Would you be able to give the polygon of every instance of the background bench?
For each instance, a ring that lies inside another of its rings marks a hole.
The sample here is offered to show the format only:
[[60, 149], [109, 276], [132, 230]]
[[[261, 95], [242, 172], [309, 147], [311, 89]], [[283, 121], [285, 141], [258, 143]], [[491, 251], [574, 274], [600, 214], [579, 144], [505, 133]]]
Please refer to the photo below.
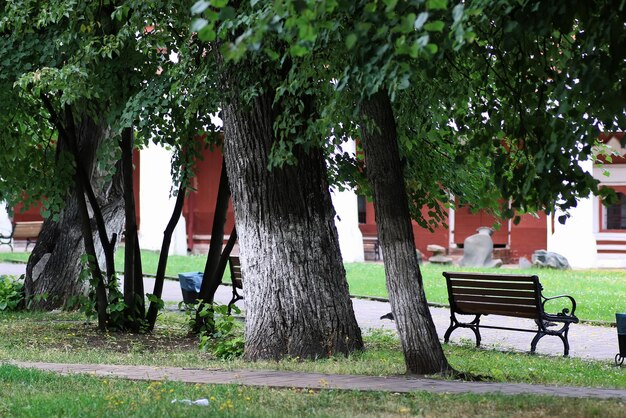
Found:
[[[564, 347], [564, 357], [569, 353], [568, 331], [570, 323], [577, 323], [578, 319], [574, 314], [576, 307], [576, 302], [571, 296], [565, 295], [547, 298], [542, 295], [542, 287], [536, 275], [515, 275], [454, 272], [443, 272], [447, 284], [451, 314], [451, 323], [444, 336], [445, 343], [449, 341], [450, 334], [459, 327], [472, 329], [476, 337], [476, 345], [480, 346], [481, 339], [480, 328], [485, 328], [532, 332], [536, 334], [531, 343], [531, 353], [534, 353], [539, 340], [546, 335], [558, 336], [562, 340]], [[480, 319], [481, 315], [498, 315], [534, 319], [537, 329], [518, 328], [480, 325]], [[546, 313], [544, 309], [546, 302], [560, 298], [569, 299], [572, 308], [566, 308], [555, 314]], [[471, 322], [459, 322], [456, 314], [476, 316]], [[561, 327], [556, 329], [549, 328], [561, 322]]]
[[373, 260], [380, 261], [380, 247], [378, 237], [374, 236], [363, 236], [364, 256], [366, 260]]
[[28, 246], [36, 241], [41, 231], [43, 225], [43, 221], [30, 221], [26, 222], [17, 222], [13, 223], [12, 231], [10, 235], [4, 235], [0, 234], [0, 245], [9, 245], [9, 246], [13, 252], [13, 241], [18, 240], [26, 240], [26, 245], [25, 250], [28, 250]]
[[232, 307], [238, 300], [242, 300], [244, 298], [239, 294], [237, 289], [243, 290], [243, 280], [241, 272], [240, 260], [238, 256], [230, 256], [229, 259], [230, 272], [232, 284], [232, 298], [228, 305], [228, 315], [230, 315]]

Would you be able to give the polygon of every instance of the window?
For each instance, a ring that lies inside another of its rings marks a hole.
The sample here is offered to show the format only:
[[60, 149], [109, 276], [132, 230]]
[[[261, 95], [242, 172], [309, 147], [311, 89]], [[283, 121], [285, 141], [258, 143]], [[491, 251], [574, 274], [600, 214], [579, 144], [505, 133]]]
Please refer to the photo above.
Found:
[[358, 207], [358, 222], [362, 224], [366, 224], [366, 205], [367, 201], [365, 196], [361, 195], [357, 197]]
[[603, 224], [604, 229], [611, 230], [626, 230], [626, 196], [622, 193], [617, 193], [618, 201], [614, 204], [604, 208], [605, 215], [603, 220], [604, 226]]

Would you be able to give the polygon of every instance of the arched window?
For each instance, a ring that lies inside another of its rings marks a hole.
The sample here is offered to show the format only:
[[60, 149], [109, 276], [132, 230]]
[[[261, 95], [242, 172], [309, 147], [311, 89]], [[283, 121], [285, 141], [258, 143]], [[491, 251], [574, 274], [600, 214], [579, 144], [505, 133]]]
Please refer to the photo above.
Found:
[[604, 229], [611, 230], [626, 230], [626, 195], [620, 192], [617, 193], [618, 201], [612, 205], [604, 208]]

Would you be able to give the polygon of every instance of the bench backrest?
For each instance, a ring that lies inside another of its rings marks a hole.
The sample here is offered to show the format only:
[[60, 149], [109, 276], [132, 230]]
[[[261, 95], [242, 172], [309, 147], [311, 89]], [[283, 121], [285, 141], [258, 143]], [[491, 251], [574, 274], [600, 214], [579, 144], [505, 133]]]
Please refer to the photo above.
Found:
[[32, 221], [28, 222], [17, 222], [14, 224], [13, 237], [15, 239], [23, 239], [32, 238], [34, 239], [38, 237], [41, 231], [43, 225], [43, 221]]
[[240, 289], [243, 289], [243, 282], [242, 278], [241, 271], [240, 261], [238, 256], [229, 256], [229, 262], [230, 270], [232, 285]]
[[508, 316], [530, 318], [537, 319], [541, 317], [542, 308], [541, 301], [541, 287], [537, 275], [521, 275], [489, 274], [457, 272], [445, 272], [442, 274], [446, 277], [450, 306], [453, 311], [462, 314], [498, 314]]

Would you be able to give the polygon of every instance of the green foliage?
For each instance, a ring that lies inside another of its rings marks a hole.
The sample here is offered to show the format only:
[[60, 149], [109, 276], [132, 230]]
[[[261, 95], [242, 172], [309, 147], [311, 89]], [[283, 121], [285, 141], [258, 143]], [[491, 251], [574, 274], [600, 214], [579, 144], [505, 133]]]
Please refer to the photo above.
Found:
[[9, 276], [0, 276], [0, 311], [11, 311], [19, 309], [24, 304], [24, 294], [23, 283], [22, 281]]
[[148, 301], [152, 303], [156, 303], [159, 310], [163, 310], [165, 306], [165, 302], [160, 298], [153, 294], [146, 294]]
[[[200, 342], [199, 346], [200, 350], [211, 352], [217, 359], [229, 360], [241, 356], [244, 351], [244, 339], [242, 331], [236, 320], [233, 316], [228, 314], [228, 306], [219, 304], [209, 305], [199, 301], [193, 308], [187, 311], [189, 316], [189, 324], [192, 329], [196, 329], [196, 315], [204, 322], [199, 331]], [[233, 306], [232, 310], [234, 314], [240, 314], [241, 312], [237, 306]]]
[[[106, 311], [108, 319], [106, 326], [110, 330], [124, 330], [128, 322], [124, 297], [120, 290], [120, 284], [117, 275], [113, 275], [105, 285], [107, 297], [107, 304]], [[92, 274], [89, 263], [91, 256], [84, 254], [81, 258], [82, 269], [80, 275], [80, 280], [84, 282], [88, 283], [88, 294], [79, 298], [75, 303], [75, 307], [79, 307], [89, 321], [97, 316], [97, 301], [96, 288], [98, 285], [98, 278]]]
[[[284, 77], [273, 91], [278, 114], [274, 128], [281, 140], [273, 145], [271, 165], [293, 164], [296, 145], [325, 147], [330, 157], [336, 144], [358, 135], [358, 123], [367, 125], [358, 112], [360, 100], [384, 89], [393, 101], [413, 217], [424, 227], [433, 227], [445, 220], [444, 207], [456, 202], [490, 210], [503, 217], [515, 217], [518, 213], [564, 211], [576, 205], [576, 199], [594, 193], [611, 202], [611, 188], [598, 188], [598, 181], [577, 164], [593, 157], [599, 130], [617, 130], [625, 128], [624, 94], [625, 8], [607, 0], [577, 1], [567, 5], [548, 1], [478, 0], [456, 3], [445, 1], [330, 1], [287, 1], [245, 4], [197, 2], [192, 12], [203, 16], [193, 25], [202, 39], [217, 40], [223, 56], [232, 63], [279, 62], [275, 67]], [[329, 157], [333, 182], [362, 186], [358, 159]], [[311, 96], [317, 112], [307, 113], [302, 98]], [[241, 77], [250, 77], [249, 85], [255, 85], [256, 67]]]

